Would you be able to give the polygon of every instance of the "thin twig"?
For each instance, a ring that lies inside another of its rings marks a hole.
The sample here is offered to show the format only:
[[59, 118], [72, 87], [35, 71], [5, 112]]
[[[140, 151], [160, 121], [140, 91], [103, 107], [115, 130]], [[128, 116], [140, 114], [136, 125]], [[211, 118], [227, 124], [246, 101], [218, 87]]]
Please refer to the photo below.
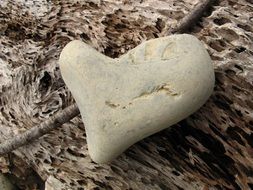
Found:
[[186, 16], [182, 19], [176, 27], [169, 32], [171, 33], [183, 33], [185, 32], [196, 24], [197, 22], [202, 16], [205, 11], [213, 5], [216, 0], [204, 0], [204, 1], [196, 5], [192, 11]]
[[71, 119], [75, 117], [79, 114], [79, 110], [76, 104], [74, 104], [57, 113], [49, 119], [45, 121], [39, 125], [30, 129], [25, 132], [7, 140], [0, 144], [0, 156], [1, 156], [24, 145], [29, 143], [38, 138], [46, 134], [52, 130], [71, 120]]
[[[40, 137], [48, 133], [52, 130], [71, 120], [71, 119], [75, 117], [79, 114], [79, 110], [76, 104], [74, 104], [70, 106], [59, 112], [48, 120], [44, 122], [39, 125], [32, 128], [23, 133], [11, 138], [0, 144], [0, 156], [10, 152], [22, 146], [27, 144]], [[204, 12], [205, 11], [216, 1], [214, 0], [206, 0], [203, 2], [198, 4], [188, 15], [184, 17], [177, 27], [170, 31], [169, 33], [183, 33], [192, 26], [200, 19]]]

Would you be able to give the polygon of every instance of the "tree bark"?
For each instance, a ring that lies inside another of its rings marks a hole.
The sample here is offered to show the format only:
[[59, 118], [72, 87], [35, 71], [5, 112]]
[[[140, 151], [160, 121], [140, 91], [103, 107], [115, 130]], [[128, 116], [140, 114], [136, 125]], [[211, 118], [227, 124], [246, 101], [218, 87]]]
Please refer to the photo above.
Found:
[[[110, 164], [100, 165], [93, 163], [90, 159], [87, 151], [85, 131], [80, 117], [75, 118], [58, 129], [0, 159], [2, 171], [12, 173], [22, 188], [26, 188], [20, 177], [26, 176], [29, 182], [29, 189], [42, 187], [37, 177], [31, 178], [36, 173], [45, 183], [47, 189], [172, 189], [248, 189], [253, 186], [252, 126], [253, 122], [252, 74], [253, 70], [252, 61], [252, 25], [251, 4], [247, 1], [239, 2], [234, 0], [222, 1], [215, 7], [211, 15], [207, 15], [202, 20], [193, 30], [193, 34], [203, 41], [212, 57], [216, 74], [216, 84], [215, 91], [207, 103], [197, 112], [190, 117], [169, 129], [145, 139], [130, 148], [122, 155]], [[0, 108], [0, 129], [1, 141], [24, 131], [43, 122], [56, 113], [74, 103], [72, 96], [62, 81], [57, 62], [60, 53], [65, 44], [74, 39], [81, 39], [107, 55], [117, 57], [145, 40], [165, 35], [168, 30], [175, 27], [178, 21], [192, 10], [196, 1], [120, 1], [82, 1], [78, 2], [68, 1], [22, 1], [16, 2], [5, 0], [0, 5]]]

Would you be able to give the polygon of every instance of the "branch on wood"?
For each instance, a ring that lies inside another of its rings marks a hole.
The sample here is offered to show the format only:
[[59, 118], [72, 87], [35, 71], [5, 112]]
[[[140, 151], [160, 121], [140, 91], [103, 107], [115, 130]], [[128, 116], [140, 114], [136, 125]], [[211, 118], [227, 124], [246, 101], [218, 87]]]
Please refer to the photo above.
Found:
[[[23, 133], [8, 140], [0, 144], [0, 156], [10, 152], [22, 146], [27, 144], [32, 141], [48, 133], [52, 130], [55, 129], [75, 117], [79, 114], [79, 110], [76, 104], [75, 104], [66, 108], [62, 111], [61, 111], [54, 116], [53, 116], [48, 120], [35, 127], [32, 128]], [[187, 16], [182, 19], [178, 26], [171, 31], [168, 32], [170, 33], [183, 33], [197, 22], [203, 14], [215, 1], [216, 0], [206, 0], [202, 3], [199, 3]]]
[[204, 1], [196, 5], [192, 11], [186, 16], [182, 19], [176, 27], [170, 31], [168, 32], [171, 33], [183, 33], [187, 31], [189, 29], [195, 25], [202, 16], [205, 11], [213, 5], [216, 0], [204, 0]]
[[7, 140], [4, 142], [0, 144], [0, 156], [1, 156], [14, 150], [36, 139], [46, 134], [52, 130], [71, 120], [71, 119], [75, 117], [80, 113], [78, 108], [76, 104], [74, 104], [70, 106], [59, 112], [50, 118], [39, 125], [30, 129], [25, 132]]

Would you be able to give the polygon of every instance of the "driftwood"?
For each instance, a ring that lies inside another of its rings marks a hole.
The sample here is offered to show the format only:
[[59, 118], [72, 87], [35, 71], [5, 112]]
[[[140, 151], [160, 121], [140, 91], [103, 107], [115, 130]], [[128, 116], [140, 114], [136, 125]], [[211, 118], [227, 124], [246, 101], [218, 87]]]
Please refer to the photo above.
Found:
[[74, 104], [57, 113], [56, 115], [52, 116], [47, 120], [43, 122], [39, 125], [30, 129], [25, 132], [21, 134], [19, 134], [1, 143], [0, 148], [0, 155], [6, 154], [7, 153], [29, 143], [50, 132], [50, 131], [59, 127], [63, 124], [69, 121], [75, 117], [80, 113], [78, 108], [76, 104]]
[[[213, 12], [205, 17], [193, 30], [193, 34], [204, 42], [212, 57], [216, 73], [216, 84], [215, 91], [209, 101], [197, 112], [187, 119], [169, 129], [145, 139], [133, 146], [116, 160], [107, 165], [99, 165], [91, 162], [87, 152], [85, 132], [79, 116], [36, 141], [17, 150], [11, 154], [1, 158], [1, 171], [11, 173], [12, 177], [20, 187], [30, 189], [43, 188], [44, 181], [47, 189], [226, 189], [248, 189], [253, 186], [252, 125], [253, 125], [252, 70], [252, 7], [250, 1], [238, 2], [234, 0], [222, 1], [214, 7]], [[144, 40], [165, 35], [170, 28], [175, 28], [177, 21], [181, 19], [193, 9], [195, 0], [192, 4], [188, 1], [144, 1], [140, 2], [112, 1], [88, 1], [84, 2], [62, 1], [45, 2], [41, 1], [23, 1], [16, 2], [5, 0], [0, 4], [0, 110], [0, 128], [1, 142], [9, 137], [20, 133], [46, 120], [51, 116], [74, 102], [70, 93], [66, 88], [60, 76], [57, 62], [60, 51], [67, 42], [74, 39], [81, 39], [109, 56], [115, 57], [134, 47]]]
[[[69, 121], [75, 117], [80, 113], [78, 108], [76, 104], [73, 104], [59, 113], [45, 121], [41, 124], [30, 129], [23, 133], [16, 135], [13, 137], [0, 144], [0, 156], [10, 152], [20, 147], [25, 145], [38, 138], [48, 133], [52, 130], [55, 129], [65, 123]], [[196, 21], [198, 21], [206, 9], [211, 6], [214, 1], [215, 0], [204, 0], [206, 1], [200, 3], [191, 11], [189, 15], [187, 15], [183, 18], [181, 23], [173, 30], [173, 33], [177, 32], [178, 33], [182, 33], [192, 25], [194, 25]]]
[[204, 1], [195, 6], [193, 10], [186, 15], [179, 23], [176, 27], [171, 30], [170, 33], [183, 33], [192, 28], [205, 12], [206, 11], [207, 11], [216, 0], [204, 0]]

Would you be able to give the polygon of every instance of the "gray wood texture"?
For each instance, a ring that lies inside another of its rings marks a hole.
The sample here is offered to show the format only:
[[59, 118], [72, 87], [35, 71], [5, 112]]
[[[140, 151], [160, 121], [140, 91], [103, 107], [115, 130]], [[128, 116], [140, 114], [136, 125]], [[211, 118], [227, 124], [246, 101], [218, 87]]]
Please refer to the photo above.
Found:
[[[196, 113], [171, 128], [147, 138], [128, 149], [125, 153], [108, 165], [99, 165], [91, 162], [87, 150], [84, 126], [79, 116], [58, 129], [30, 144], [17, 150], [13, 153], [0, 158], [0, 168], [2, 172], [12, 174], [15, 181], [23, 189], [36, 189], [43, 188], [44, 181], [47, 189], [181, 189], [248, 189], [253, 187], [253, 128], [253, 66], [252, 27], [253, 9], [251, 0], [245, 1], [228, 0], [219, 2], [212, 10], [208, 10], [200, 22], [190, 32], [204, 42], [213, 60], [216, 74], [216, 84], [215, 91], [207, 103]], [[61, 79], [57, 61], [60, 53], [65, 44], [74, 39], [81, 39], [107, 55], [113, 57], [117, 57], [145, 40], [165, 35], [169, 29], [175, 27], [178, 21], [190, 12], [198, 1], [153, 1], [149, 0], [143, 1], [70, 1], [15, 1], [4, 0], [0, 5], [0, 128], [1, 142], [10, 136], [14, 136], [44, 121], [57, 112], [74, 103], [72, 96]]]

